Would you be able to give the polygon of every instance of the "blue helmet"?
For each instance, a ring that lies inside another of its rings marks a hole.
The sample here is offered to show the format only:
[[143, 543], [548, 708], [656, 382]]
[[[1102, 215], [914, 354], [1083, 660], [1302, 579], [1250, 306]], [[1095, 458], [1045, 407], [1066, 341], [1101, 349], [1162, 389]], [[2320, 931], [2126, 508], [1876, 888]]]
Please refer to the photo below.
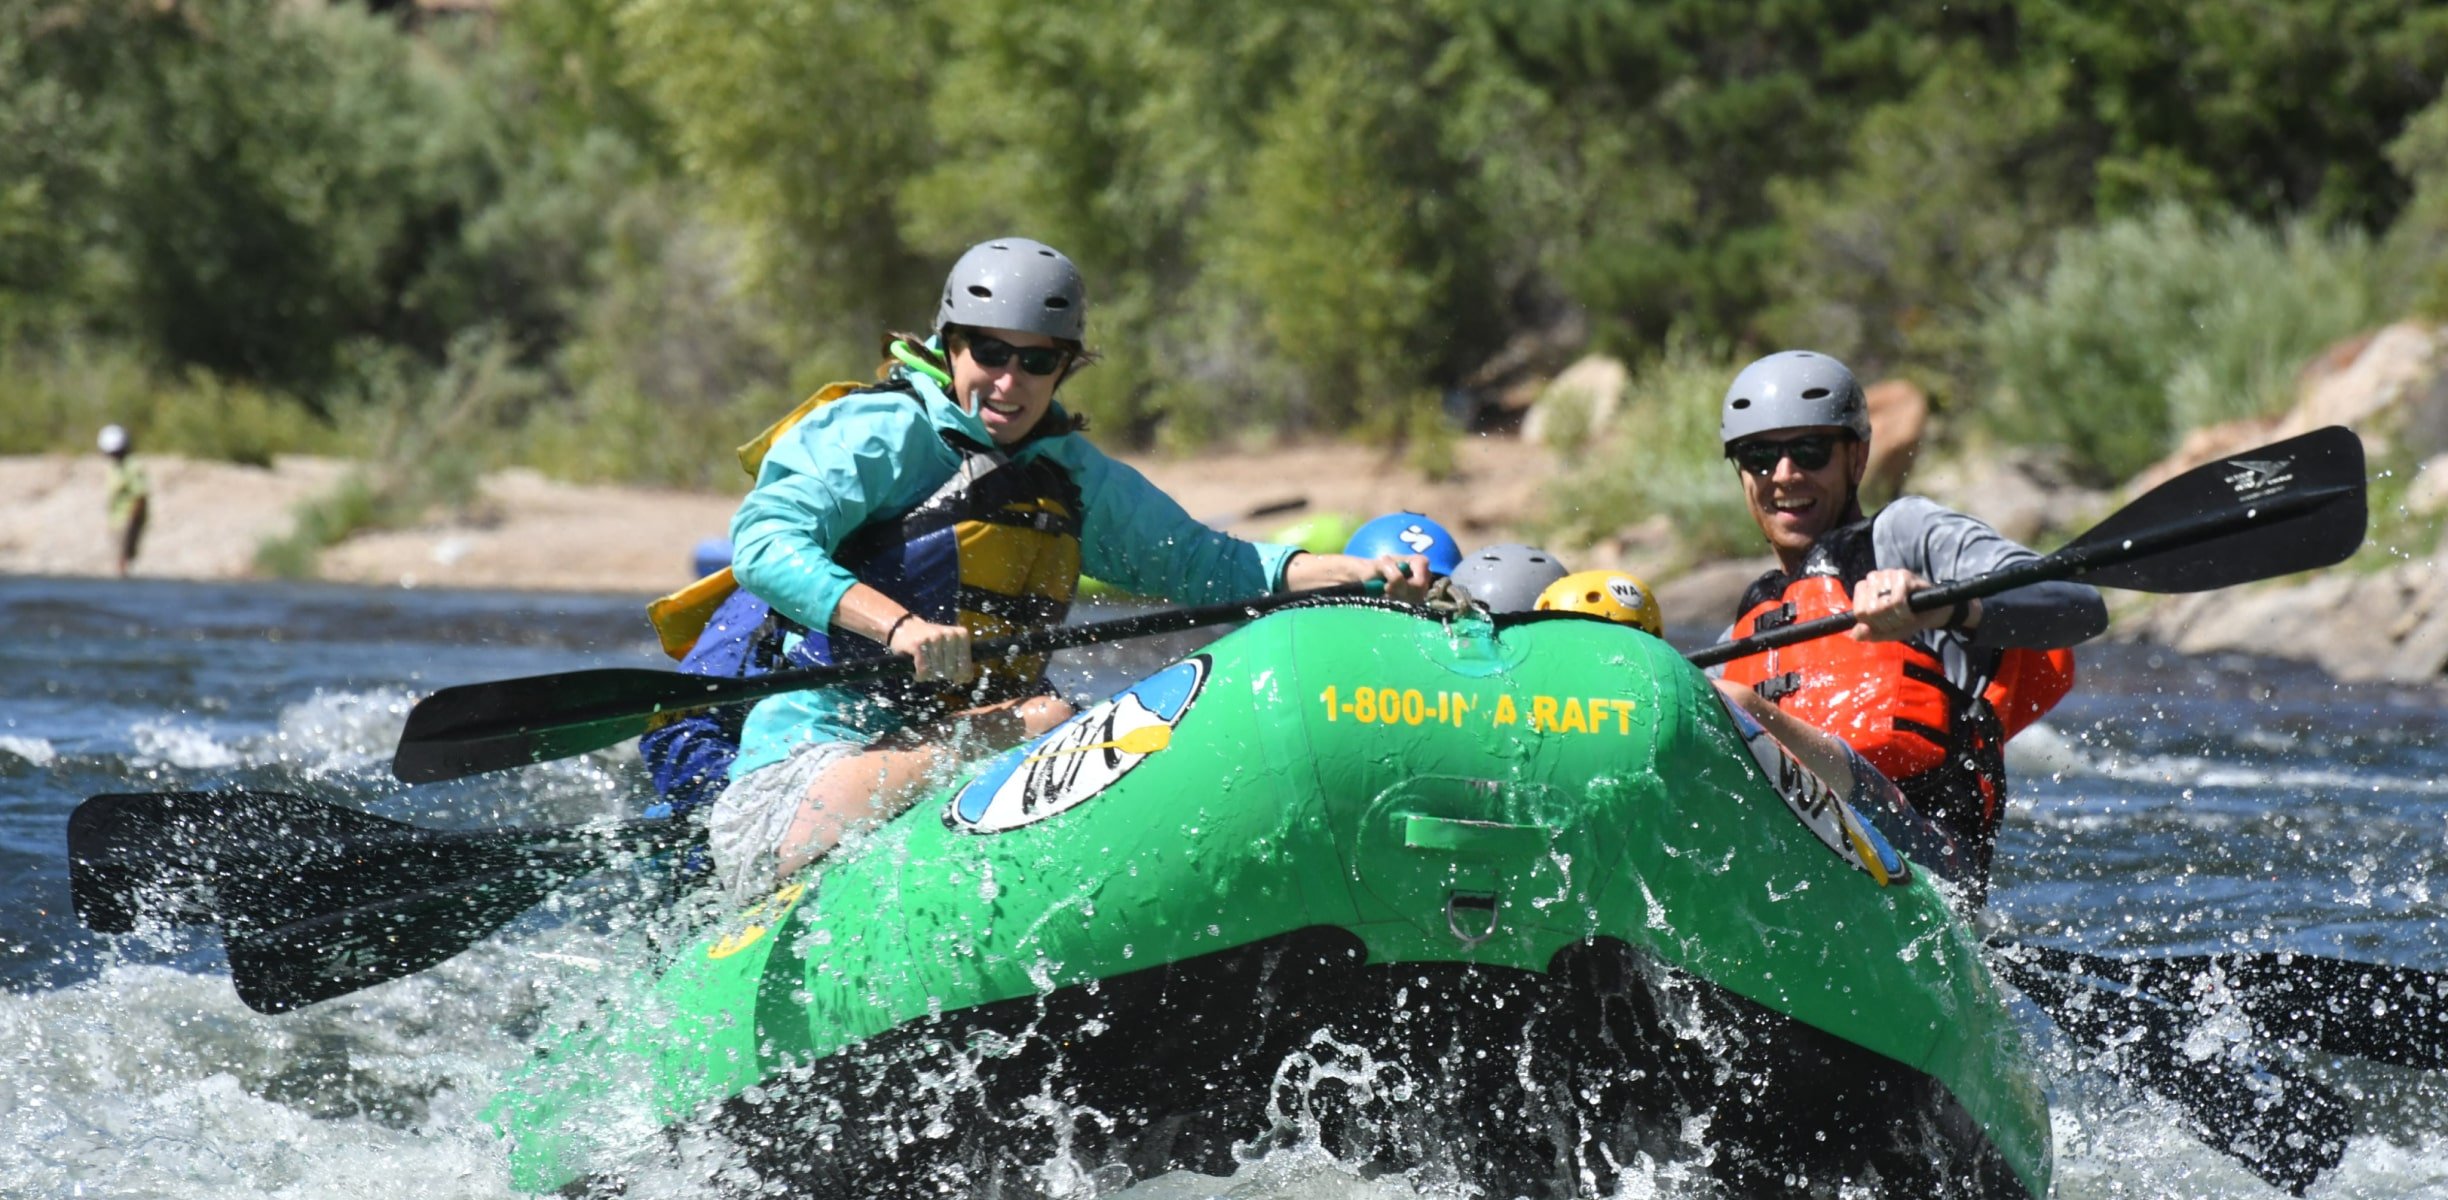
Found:
[[1450, 533], [1436, 521], [1420, 513], [1405, 511], [1379, 516], [1363, 524], [1346, 543], [1344, 554], [1369, 558], [1390, 554], [1399, 556], [1417, 554], [1425, 556], [1434, 574], [1449, 575], [1459, 564], [1461, 556], [1458, 545]]

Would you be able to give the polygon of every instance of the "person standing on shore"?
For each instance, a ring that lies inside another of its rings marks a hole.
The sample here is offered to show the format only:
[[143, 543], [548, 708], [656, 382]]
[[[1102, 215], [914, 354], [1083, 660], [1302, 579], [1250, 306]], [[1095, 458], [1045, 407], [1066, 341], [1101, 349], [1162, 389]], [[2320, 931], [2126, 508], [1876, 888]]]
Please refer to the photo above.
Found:
[[132, 438], [124, 427], [115, 423], [104, 426], [97, 437], [97, 449], [109, 459], [107, 494], [107, 510], [115, 556], [115, 568], [117, 576], [126, 577], [137, 554], [149, 514], [149, 483], [142, 469], [130, 460], [133, 448]]
[[1721, 440], [1754, 519], [1780, 563], [1748, 588], [1728, 638], [1743, 637], [1842, 611], [1857, 620], [1848, 634], [1804, 642], [1733, 661], [1721, 669], [1732, 699], [1750, 709], [1767, 704], [1841, 739], [1899, 785], [1912, 804], [1950, 834], [1969, 856], [1973, 904], [1983, 901], [2006, 789], [2002, 743], [2061, 700], [2074, 681], [2071, 647], [2105, 631], [2107, 614], [2096, 588], [2073, 582], [2042, 582], [1920, 613], [1909, 607], [1912, 592], [2018, 565], [2038, 557], [1984, 523], [1918, 496], [1905, 496], [1866, 518], [1858, 492], [1868, 465], [1872, 433], [1865, 393], [1844, 363], [1810, 351], [1786, 351], [1761, 358], [1736, 375], [1721, 407]]

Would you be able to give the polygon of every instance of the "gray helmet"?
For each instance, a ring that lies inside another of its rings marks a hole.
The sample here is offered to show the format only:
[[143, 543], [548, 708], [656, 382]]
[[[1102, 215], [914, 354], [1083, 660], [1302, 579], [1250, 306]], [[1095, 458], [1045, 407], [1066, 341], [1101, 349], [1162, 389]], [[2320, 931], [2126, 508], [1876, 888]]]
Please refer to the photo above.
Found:
[[1031, 332], [1075, 342], [1084, 341], [1086, 305], [1082, 275], [1072, 261], [1055, 249], [1027, 238], [1002, 238], [974, 245], [960, 257], [947, 277], [936, 321], [937, 333], [950, 324]]
[[1871, 430], [1865, 394], [1848, 367], [1833, 357], [1809, 351], [1792, 350], [1771, 354], [1748, 365], [1735, 378], [1726, 393], [1721, 411], [1721, 443], [1728, 444], [1761, 433], [1804, 427], [1829, 426], [1842, 427], [1864, 442], [1870, 440]]
[[1545, 587], [1568, 574], [1563, 564], [1546, 551], [1514, 542], [1487, 546], [1469, 555], [1450, 573], [1451, 582], [1494, 613], [1531, 612]]

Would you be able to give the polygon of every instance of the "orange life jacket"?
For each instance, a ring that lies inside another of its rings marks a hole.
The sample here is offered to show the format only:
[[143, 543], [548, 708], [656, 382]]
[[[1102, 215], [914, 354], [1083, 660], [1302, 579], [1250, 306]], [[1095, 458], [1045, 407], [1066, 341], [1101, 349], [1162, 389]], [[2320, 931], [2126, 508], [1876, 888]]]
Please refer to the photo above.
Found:
[[[1763, 697], [1815, 727], [1834, 733], [1897, 783], [1914, 805], [1971, 848], [1985, 877], [2005, 788], [2003, 743], [2056, 705], [2070, 690], [2076, 675], [2072, 650], [2009, 649], [1998, 653], [1980, 674], [1985, 681], [1976, 696], [1949, 679], [1937, 654], [1918, 640], [1864, 643], [1838, 633], [1727, 662], [1724, 677], [1752, 686]], [[1732, 635], [1737, 638], [1851, 610], [1851, 592], [1873, 567], [1869, 520], [1828, 533], [1814, 546], [1799, 578], [1772, 571], [1752, 584]]]

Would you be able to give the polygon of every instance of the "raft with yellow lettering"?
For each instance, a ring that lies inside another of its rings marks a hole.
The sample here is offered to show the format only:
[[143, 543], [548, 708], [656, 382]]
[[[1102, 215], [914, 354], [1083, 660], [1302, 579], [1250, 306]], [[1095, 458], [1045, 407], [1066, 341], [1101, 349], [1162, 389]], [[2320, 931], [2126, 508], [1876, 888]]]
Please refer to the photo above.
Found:
[[1370, 1169], [1422, 1172], [1507, 1195], [1612, 1193], [1626, 1171], [1679, 1162], [1741, 1194], [2046, 1195], [2051, 1171], [2048, 1113], [2017, 1027], [1950, 900], [1877, 827], [1730, 715], [1706, 680], [1663, 643], [1638, 630], [1563, 614], [1496, 626], [1375, 604], [1293, 609], [1251, 624], [1004, 754], [709, 932], [626, 1001], [550, 1044], [491, 1107], [522, 1189], [609, 1184], [719, 1146], [717, 1180], [826, 1196], [1037, 1194], [1185, 1169], [1222, 1173], [1278, 1141], [1309, 1140]]

